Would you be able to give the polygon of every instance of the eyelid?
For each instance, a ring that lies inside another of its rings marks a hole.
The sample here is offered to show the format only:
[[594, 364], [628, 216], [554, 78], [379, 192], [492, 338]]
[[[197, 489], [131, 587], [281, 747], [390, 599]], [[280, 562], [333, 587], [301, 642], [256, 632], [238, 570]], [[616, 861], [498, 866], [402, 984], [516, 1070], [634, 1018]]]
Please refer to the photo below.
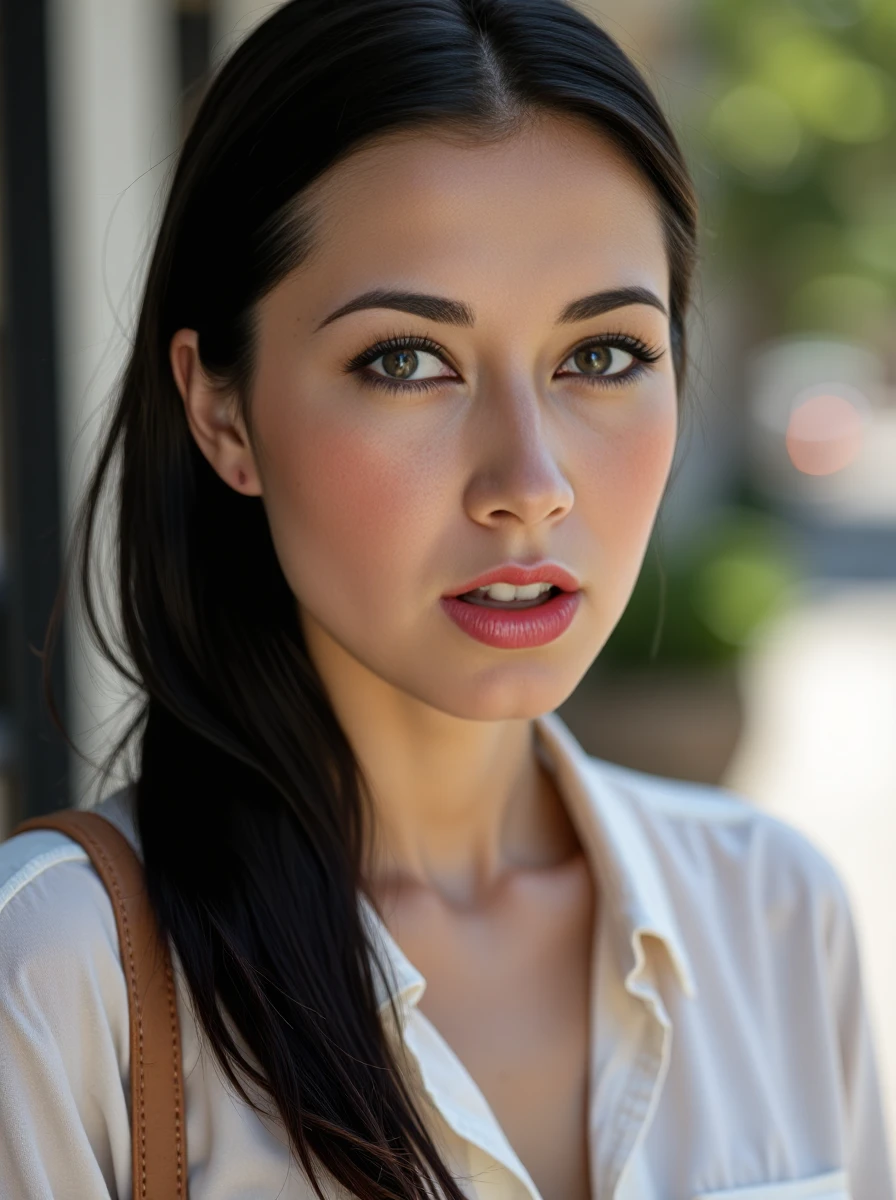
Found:
[[[343, 363], [344, 373], [356, 371], [393, 350], [405, 347], [422, 350], [429, 354], [433, 354], [454, 371], [458, 371], [443, 346], [433, 338], [410, 331], [398, 331], [380, 338]], [[667, 351], [658, 344], [650, 344], [624, 330], [607, 330], [574, 343], [560, 361], [561, 365], [580, 349], [589, 346], [617, 346], [646, 364], [659, 360]], [[607, 375], [608, 380], [618, 377]]]
[[[613, 333], [606, 331], [583, 340], [575, 344], [565, 356], [562, 362], [566, 362], [570, 358], [580, 349], [596, 346], [604, 346], [621, 349], [632, 356], [642, 369], [645, 369], [663, 357], [665, 350], [659, 343], [650, 344], [638, 337], [621, 331]], [[623, 379], [631, 372], [625, 372], [618, 375], [596, 376], [590, 378]]]
[[380, 339], [346, 361], [343, 365], [343, 370], [348, 373], [358, 370], [393, 350], [406, 347], [421, 350], [434, 355], [440, 359], [453, 370], [458, 370], [450, 360], [444, 347], [433, 339], [426, 336], [410, 332], [404, 333], [398, 332]]

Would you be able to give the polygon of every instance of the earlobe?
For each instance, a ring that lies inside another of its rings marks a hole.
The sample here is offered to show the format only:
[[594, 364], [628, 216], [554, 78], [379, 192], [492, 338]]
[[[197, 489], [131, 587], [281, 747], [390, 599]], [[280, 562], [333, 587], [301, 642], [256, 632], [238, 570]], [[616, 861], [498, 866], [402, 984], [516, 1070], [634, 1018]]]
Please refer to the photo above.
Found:
[[203, 454], [217, 473], [229, 486], [246, 495], [261, 495], [262, 489], [249, 439], [235, 398], [226, 394], [217, 383], [208, 376], [201, 363], [198, 350], [198, 335], [195, 330], [181, 329], [174, 335], [170, 344], [170, 363], [174, 380], [183, 401], [186, 419], [193, 437]]

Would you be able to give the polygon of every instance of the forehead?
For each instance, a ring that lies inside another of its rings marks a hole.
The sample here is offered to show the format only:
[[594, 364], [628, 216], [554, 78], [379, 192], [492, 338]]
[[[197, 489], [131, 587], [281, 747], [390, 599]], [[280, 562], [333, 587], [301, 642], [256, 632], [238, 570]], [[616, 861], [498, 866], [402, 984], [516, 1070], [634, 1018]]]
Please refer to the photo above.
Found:
[[469, 296], [471, 273], [484, 286], [551, 289], [552, 281], [571, 296], [578, 280], [582, 294], [595, 284], [642, 284], [668, 298], [667, 260], [658, 202], [650, 185], [624, 153], [598, 129], [574, 118], [541, 117], [502, 140], [481, 141], [433, 130], [397, 131], [361, 147], [316, 180], [307, 194], [315, 214], [316, 267], [327, 270], [331, 282], [431, 282], [436, 278], [457, 297]]

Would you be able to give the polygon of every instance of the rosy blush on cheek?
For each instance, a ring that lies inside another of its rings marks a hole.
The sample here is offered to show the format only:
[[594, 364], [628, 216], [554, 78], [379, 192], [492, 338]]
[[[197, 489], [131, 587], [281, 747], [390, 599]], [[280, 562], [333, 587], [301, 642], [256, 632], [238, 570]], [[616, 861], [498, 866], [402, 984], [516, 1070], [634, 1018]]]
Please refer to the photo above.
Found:
[[596, 423], [579, 443], [573, 471], [576, 479], [577, 503], [581, 508], [585, 494], [594, 497], [589, 503], [601, 502], [624, 505], [626, 511], [647, 515], [653, 510], [666, 482], [676, 445], [676, 400], [671, 380], [651, 398], [651, 404], [640, 404], [628, 414], [622, 411], [619, 422], [600, 421]]
[[576, 506], [580, 522], [588, 528], [590, 544], [598, 548], [603, 561], [602, 578], [590, 581], [599, 591], [606, 592], [611, 581], [620, 603], [626, 603], [640, 569], [670, 470], [675, 448], [674, 398], [670, 398], [670, 404], [649, 418], [642, 416], [638, 421], [609, 433], [605, 430], [583, 446], [573, 468], [576, 480]]
[[611, 458], [610, 473], [614, 485], [625, 497], [627, 506], [642, 519], [652, 519], [667, 479], [675, 447], [674, 431], [667, 424], [643, 427], [622, 445]]
[[302, 431], [282, 431], [268, 455], [270, 487], [266, 489], [266, 503], [275, 543], [285, 573], [298, 600], [323, 618], [328, 614], [335, 622], [351, 618], [362, 602], [373, 622], [378, 611], [387, 616], [419, 583], [419, 565], [428, 556], [421, 540], [432, 525], [432, 476], [406, 443], [393, 442], [349, 422], [331, 423], [307, 422]]

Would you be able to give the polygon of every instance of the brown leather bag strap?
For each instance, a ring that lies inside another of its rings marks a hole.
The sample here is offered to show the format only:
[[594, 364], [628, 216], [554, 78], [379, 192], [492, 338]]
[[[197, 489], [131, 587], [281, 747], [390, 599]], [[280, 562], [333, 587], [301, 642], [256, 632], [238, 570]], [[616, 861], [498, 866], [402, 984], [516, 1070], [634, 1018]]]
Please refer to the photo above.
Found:
[[99, 814], [80, 810], [62, 810], [19, 823], [14, 833], [47, 828], [56, 830], [79, 843], [86, 851], [109, 894], [115, 914], [122, 963], [127, 985], [130, 1021], [131, 1108], [133, 1183], [133, 1200], [166, 1200], [186, 1197], [186, 1145], [180, 1040], [173, 971], [167, 939], [162, 939], [145, 887], [142, 864], [130, 844], [111, 822]]

